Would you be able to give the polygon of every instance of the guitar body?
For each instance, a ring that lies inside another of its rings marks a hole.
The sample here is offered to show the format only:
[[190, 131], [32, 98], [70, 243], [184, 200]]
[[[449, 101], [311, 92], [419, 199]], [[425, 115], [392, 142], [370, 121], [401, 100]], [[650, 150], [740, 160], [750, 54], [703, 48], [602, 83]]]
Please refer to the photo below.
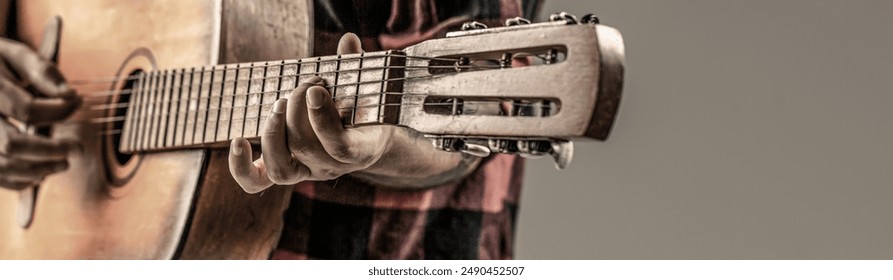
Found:
[[[272, 188], [262, 194], [246, 195], [228, 173], [227, 149], [192, 149], [124, 155], [117, 153], [116, 134], [103, 132], [114, 129], [114, 124], [85, 122], [60, 123], [52, 128], [52, 138], [80, 139], [84, 151], [70, 157], [70, 168], [65, 172], [49, 176], [36, 190], [30, 224], [23, 227], [20, 222], [27, 194], [0, 190], [0, 259], [145, 259], [200, 258], [222, 259], [267, 258], [278, 240], [290, 193], [288, 188]], [[305, 57], [311, 55], [312, 17], [310, 1], [240, 1], [218, 0], [198, 1], [154, 0], [122, 1], [100, 0], [68, 1], [31, 0], [18, 2], [18, 35], [31, 46], [40, 46], [45, 23], [55, 16], [61, 17], [63, 25], [58, 54], [58, 65], [69, 81], [122, 77], [141, 71], [210, 65], [235, 62]], [[127, 101], [126, 78], [119, 81], [74, 86], [84, 99], [84, 108]], [[88, 120], [111, 116], [111, 110], [82, 110], [73, 119]]]

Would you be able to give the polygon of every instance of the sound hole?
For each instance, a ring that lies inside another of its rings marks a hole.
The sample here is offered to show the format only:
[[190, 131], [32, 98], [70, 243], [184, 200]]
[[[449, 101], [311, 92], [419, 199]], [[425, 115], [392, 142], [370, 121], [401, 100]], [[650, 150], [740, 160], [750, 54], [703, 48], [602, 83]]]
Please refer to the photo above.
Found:
[[[132, 154], [121, 153], [119, 148], [121, 144], [122, 133], [125, 121], [116, 121], [111, 123], [110, 129], [112, 145], [114, 153], [114, 157], [117, 161], [118, 164], [123, 165], [129, 161], [132, 157]], [[121, 91], [118, 95], [117, 104], [129, 104], [131, 96], [132, 89], [137, 79], [131, 79], [126, 81], [121, 89]], [[111, 116], [126, 116], [127, 112], [129, 106], [116, 106]], [[130, 77], [141, 74], [142, 70], [137, 70], [129, 74]]]

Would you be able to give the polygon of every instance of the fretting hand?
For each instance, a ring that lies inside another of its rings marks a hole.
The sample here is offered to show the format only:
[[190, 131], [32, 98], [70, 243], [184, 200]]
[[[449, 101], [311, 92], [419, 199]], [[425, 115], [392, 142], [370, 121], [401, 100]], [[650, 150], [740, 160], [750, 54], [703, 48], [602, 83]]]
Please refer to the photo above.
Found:
[[[231, 143], [231, 152], [229, 158], [230, 170], [235, 179], [247, 193], [257, 193], [275, 184], [287, 185], [305, 181], [331, 180], [347, 173], [376, 184], [413, 188], [428, 187], [460, 178], [476, 167], [477, 159], [434, 149], [430, 141], [409, 128], [386, 125], [364, 126], [347, 129], [343, 127], [332, 97], [325, 87], [322, 79], [313, 77], [297, 87], [288, 98], [276, 101], [266, 122], [261, 141], [262, 157], [252, 163], [252, 147], [245, 138], [236, 138]], [[341, 38], [338, 45], [338, 54], [361, 53], [360, 42], [356, 35], [348, 33]]]

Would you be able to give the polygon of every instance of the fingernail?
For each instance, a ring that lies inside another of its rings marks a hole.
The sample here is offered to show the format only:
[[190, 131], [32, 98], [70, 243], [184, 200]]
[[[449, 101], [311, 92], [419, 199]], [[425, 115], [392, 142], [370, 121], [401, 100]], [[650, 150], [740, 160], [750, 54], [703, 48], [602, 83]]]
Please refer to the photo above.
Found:
[[280, 99], [275, 102], [273, 108], [272, 107], [272, 112], [276, 114], [280, 114], [285, 112], [287, 104], [287, 99], [283, 99]]
[[308, 90], [307, 97], [307, 103], [309, 107], [313, 109], [317, 109], [321, 107], [323, 105], [324, 99], [325, 97], [326, 99], [325, 93], [321, 90], [317, 88], [312, 88]]
[[236, 138], [238, 139], [234, 139], [231, 144], [231, 151], [233, 155], [237, 156], [241, 156], [243, 151], [240, 139]]

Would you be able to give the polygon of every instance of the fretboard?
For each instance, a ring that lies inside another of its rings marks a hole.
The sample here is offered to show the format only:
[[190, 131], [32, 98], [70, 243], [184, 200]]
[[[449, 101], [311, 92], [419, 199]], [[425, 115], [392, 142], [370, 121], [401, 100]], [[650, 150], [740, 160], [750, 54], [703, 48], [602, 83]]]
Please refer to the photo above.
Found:
[[264, 121], [269, 114], [273, 103], [280, 98], [287, 98], [293, 89], [311, 77], [318, 76], [324, 79], [346, 126], [387, 123], [396, 124], [402, 92], [404, 57], [401, 52], [387, 51], [338, 56], [319, 57], [293, 60], [284, 60], [153, 71], [140, 74], [131, 89], [121, 137], [121, 151], [126, 153], [170, 149], [197, 146], [209, 146], [228, 141], [236, 137], [255, 138], [261, 135]]

